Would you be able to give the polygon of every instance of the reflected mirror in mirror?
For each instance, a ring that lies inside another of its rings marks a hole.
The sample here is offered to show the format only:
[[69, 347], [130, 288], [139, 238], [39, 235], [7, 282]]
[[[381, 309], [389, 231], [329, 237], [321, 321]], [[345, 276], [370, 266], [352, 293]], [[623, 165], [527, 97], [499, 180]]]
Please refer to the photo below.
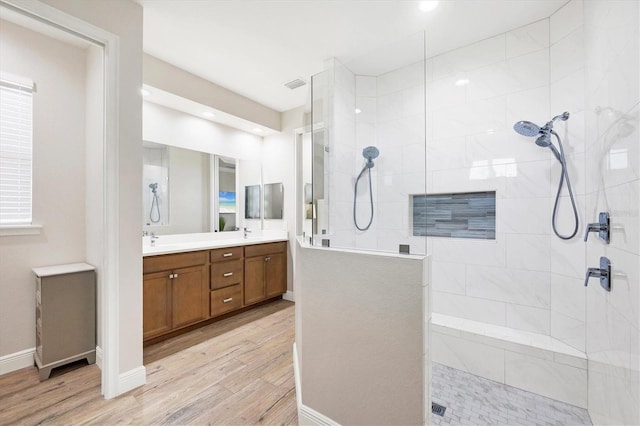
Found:
[[217, 222], [214, 216], [214, 224], [217, 223], [217, 230], [221, 232], [226, 231], [232, 231], [236, 230], [236, 214], [237, 210], [236, 187], [236, 161], [235, 159], [216, 156], [217, 162], [217, 184], [218, 188], [217, 199]]
[[143, 203], [142, 219], [144, 225], [151, 226], [165, 226], [169, 225], [169, 151], [166, 145], [159, 144], [148, 142], [143, 143], [143, 185], [142, 189]]
[[281, 183], [264, 184], [264, 215], [265, 219], [283, 219], [283, 184]]
[[245, 219], [260, 219], [260, 185], [251, 185], [245, 187]]

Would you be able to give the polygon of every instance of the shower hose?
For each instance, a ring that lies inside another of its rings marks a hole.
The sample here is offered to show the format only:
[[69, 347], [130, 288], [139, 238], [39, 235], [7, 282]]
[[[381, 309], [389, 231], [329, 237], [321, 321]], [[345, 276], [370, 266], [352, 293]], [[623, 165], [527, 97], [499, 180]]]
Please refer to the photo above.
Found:
[[[564, 152], [561, 140], [558, 134], [552, 130], [551, 132], [555, 137], [558, 142], [561, 156], [560, 161], [562, 168], [560, 179], [554, 205], [552, 216], [552, 227], [555, 235], [564, 240], [568, 240], [574, 237], [578, 231], [579, 221], [577, 209], [572, 188], [567, 170], [567, 166]], [[573, 211], [575, 225], [573, 232], [569, 235], [563, 235], [558, 232], [556, 224], [559, 202], [562, 189], [565, 180], [566, 178], [567, 187]]]
[[[357, 178], [354, 187], [353, 217], [354, 223], [357, 229], [361, 231], [365, 231], [369, 229], [372, 223], [373, 219], [374, 211], [372, 189], [371, 171], [371, 167], [373, 167], [373, 163], [369, 164], [369, 162], [367, 162]], [[357, 210], [356, 199], [357, 201], [358, 185], [359, 181], [365, 172], [368, 171], [369, 183], [370, 212], [371, 212], [369, 221], [365, 227], [360, 227], [358, 224], [356, 214]]]
[[[150, 210], [149, 218], [152, 223], [157, 223], [159, 222], [161, 217], [159, 207], [159, 202], [157, 193], [153, 190], [153, 195], [152, 202]], [[154, 219], [154, 209], [155, 207], [156, 215], [157, 219]]]

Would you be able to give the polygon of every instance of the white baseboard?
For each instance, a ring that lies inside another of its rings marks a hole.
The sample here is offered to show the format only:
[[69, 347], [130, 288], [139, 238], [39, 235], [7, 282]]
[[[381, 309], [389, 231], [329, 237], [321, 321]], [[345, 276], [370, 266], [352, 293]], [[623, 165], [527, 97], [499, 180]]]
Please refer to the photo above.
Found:
[[285, 300], [295, 302], [295, 293], [292, 291], [288, 291], [281, 297]]
[[307, 406], [302, 403], [302, 396], [300, 380], [299, 362], [296, 344], [294, 341], [293, 348], [294, 380], [295, 380], [296, 395], [296, 399], [298, 415], [298, 424], [302, 426], [312, 425], [325, 426], [341, 426], [337, 422]]
[[24, 368], [30, 367], [34, 365], [35, 348], [31, 348], [21, 351], [17, 352], [0, 357], [0, 375], [2, 375]]
[[102, 371], [103, 353], [102, 349], [100, 346], [96, 346], [96, 364]]
[[145, 384], [146, 382], [146, 370], [144, 366], [140, 366], [119, 375], [118, 392], [118, 396]]

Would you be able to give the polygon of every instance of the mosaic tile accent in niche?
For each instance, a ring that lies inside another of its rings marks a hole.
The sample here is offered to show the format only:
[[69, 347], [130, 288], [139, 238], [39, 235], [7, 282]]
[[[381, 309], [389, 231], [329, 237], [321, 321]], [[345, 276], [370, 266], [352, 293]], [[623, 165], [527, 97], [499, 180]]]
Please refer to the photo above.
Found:
[[412, 195], [413, 225], [413, 236], [428, 236], [460, 238], [495, 239], [495, 222], [496, 214], [495, 191], [486, 192], [416, 195]]

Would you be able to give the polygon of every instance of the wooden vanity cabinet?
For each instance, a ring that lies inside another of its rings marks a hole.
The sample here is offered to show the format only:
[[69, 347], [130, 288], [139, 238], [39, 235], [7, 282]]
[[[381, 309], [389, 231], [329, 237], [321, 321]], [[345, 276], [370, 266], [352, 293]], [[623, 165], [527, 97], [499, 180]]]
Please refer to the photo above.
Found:
[[193, 252], [147, 257], [143, 259], [143, 338], [146, 340], [195, 323], [205, 320], [209, 318], [209, 264], [208, 251]]
[[210, 251], [210, 260], [211, 262], [210, 273], [211, 280], [210, 285], [210, 317], [216, 317], [243, 307], [244, 278], [244, 247], [232, 247], [230, 248], [216, 249]]
[[286, 252], [287, 242], [278, 242], [276, 243], [271, 243], [248, 246], [245, 247], [244, 278], [245, 283], [244, 288], [244, 305], [250, 305], [272, 297], [278, 296], [286, 292]]

